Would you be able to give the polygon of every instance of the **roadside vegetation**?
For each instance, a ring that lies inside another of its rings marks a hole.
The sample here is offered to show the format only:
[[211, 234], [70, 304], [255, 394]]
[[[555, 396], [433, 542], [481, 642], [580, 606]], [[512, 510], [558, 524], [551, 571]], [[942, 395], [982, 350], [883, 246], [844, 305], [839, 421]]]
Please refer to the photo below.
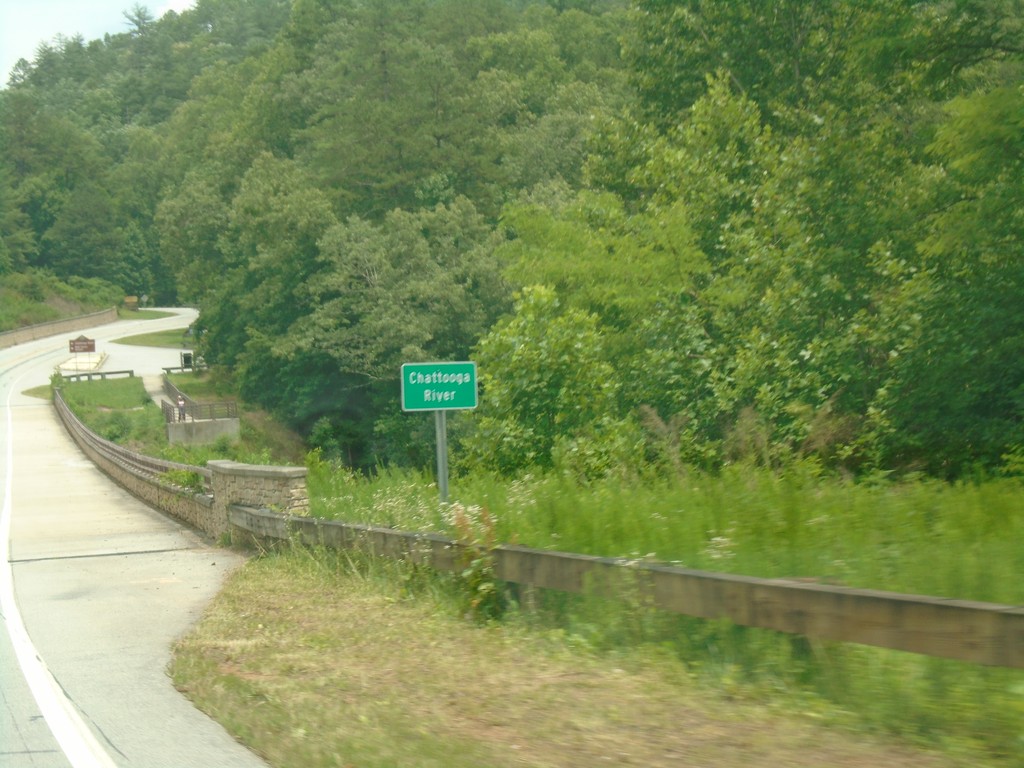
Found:
[[[164, 418], [161, 410], [146, 391], [141, 378], [131, 378], [59, 383], [67, 403], [87, 426], [102, 437], [149, 456], [202, 467], [210, 459], [226, 459], [257, 464], [301, 464], [305, 452], [300, 438], [260, 409], [247, 406], [244, 402], [239, 404], [240, 438], [236, 440], [223, 439], [206, 446], [169, 445], [167, 439]], [[207, 375], [177, 374], [172, 376], [175, 385], [199, 403], [235, 398]]]
[[159, 456], [162, 448], [166, 447], [166, 436], [162, 414], [146, 391], [141, 378], [137, 377], [75, 382], [59, 382], [59, 376], [54, 376], [54, 384], [60, 386], [65, 401], [84, 424], [101, 437], [142, 453]]
[[[162, 331], [135, 335], [128, 337], [123, 337], [116, 340], [118, 344], [138, 346], [163, 347], [170, 348], [193, 349], [194, 341], [189, 329], [173, 329]], [[139, 315], [146, 311], [140, 311], [132, 314]], [[160, 316], [160, 313], [152, 313], [156, 316]]]
[[855, 483], [820, 474], [814, 466], [796, 465], [780, 473], [749, 465], [732, 465], [717, 473], [699, 473], [645, 480], [601, 479], [582, 484], [572, 477], [555, 473], [528, 474], [512, 480], [480, 472], [454, 477], [450, 484], [451, 504], [441, 505], [431, 475], [405, 471], [384, 471], [370, 478], [317, 462], [312, 456], [309, 479], [314, 515], [357, 523], [458, 536], [453, 509], [494, 528], [489, 537], [505, 543], [601, 556], [650, 559], [686, 567], [764, 577], [805, 578], [832, 584], [1010, 604], [1024, 604], [1024, 546], [1024, 480], [1019, 477], [994, 478], [984, 482], [949, 483], [921, 478], [896, 482], [880, 479]]
[[[441, 765], [440, 739], [423, 734], [466, 728], [466, 711], [501, 710], [488, 686], [504, 681], [541, 710], [606, 684], [609, 670], [631, 665], [648, 671], [624, 676], [619, 684], [647, 689], [655, 676], [668, 676], [678, 685], [644, 717], [665, 717], [692, 696], [734, 701], [753, 718], [782, 718], [770, 728], [828, 728], [827, 749], [846, 749], [870, 766], [875, 747], [862, 739], [889, 739], [939, 752], [953, 765], [1015, 766], [1024, 754], [1024, 673], [859, 646], [815, 642], [757, 629], [664, 614], [634, 601], [538, 592], [525, 602], [481, 567], [450, 577], [332, 553], [295, 551], [258, 558], [231, 583], [195, 634], [182, 641], [172, 670], [178, 685], [250, 745], [285, 765]], [[312, 514], [352, 522], [443, 534], [475, 544], [511, 543], [572, 552], [668, 562], [694, 568], [1021, 605], [1023, 601], [1024, 486], [1019, 476], [953, 483], [923, 478], [840, 480], [810, 463], [796, 463], [782, 471], [737, 464], [716, 473], [691, 471], [672, 477], [581, 481], [570, 473], [550, 471], [509, 479], [480, 470], [453, 476], [450, 504], [440, 505], [431, 475], [407, 470], [382, 470], [371, 477], [327, 461], [315, 450], [307, 456]], [[160, 450], [163, 426], [156, 407], [145, 403], [140, 379], [67, 385], [68, 399], [101, 434], [179, 462], [198, 463], [213, 457], [266, 462], [270, 451], [257, 445]], [[625, 735], [632, 726], [601, 694], [578, 740], [542, 726], [555, 712], [518, 713], [518, 727], [543, 729], [537, 738], [554, 752], [588, 759], [582, 734], [604, 730], [622, 750], [658, 765], [649, 749], [684, 749], [649, 721], [647, 748]], [[498, 662], [472, 686], [448, 678], [452, 639], [441, 644], [431, 632], [466, 638], [461, 663], [488, 665], [479, 655], [513, 645], [530, 660], [518, 676]], [[382, 735], [426, 705], [419, 697], [459, 702], [400, 745]], [[215, 375], [178, 374], [174, 381], [199, 399], [225, 397], [230, 382]], [[353, 662], [353, 634], [390, 645], [381, 679], [369, 659]], [[496, 739], [521, 758], [527, 739], [504, 728], [459, 734], [477, 747]], [[531, 697], [534, 663], [557, 668], [554, 699]], [[727, 740], [717, 755], [725, 766], [751, 758], [745, 747]], [[393, 671], [412, 655], [429, 667], [415, 683]], [[308, 725], [324, 719], [332, 737], [311, 739]], [[713, 718], [699, 725], [716, 733], [725, 726]], [[779, 764], [803, 765], [794, 749]], [[337, 690], [360, 690], [339, 703]], [[366, 728], [345, 727], [353, 716]], [[582, 676], [572, 659], [592, 671]], [[325, 615], [324, 600], [337, 604]], [[259, 601], [250, 598], [271, 584]]]
[[[480, 768], [614, 765], [675, 768], [688, 766], [810, 768], [983, 768], [992, 763], [953, 738], [915, 737], [917, 744], [897, 746], [879, 727], [873, 735], [841, 709], [812, 694], [778, 695], [785, 683], [766, 674], [753, 683], [736, 664], [720, 658], [703, 666], [688, 665], [657, 644], [601, 650], [573, 631], [548, 625], [539, 614], [520, 613], [483, 626], [466, 620], [460, 584], [386, 563], [351, 558], [343, 554], [294, 550], [253, 559], [231, 579], [195, 630], [178, 643], [170, 671], [176, 686], [276, 768]], [[616, 618], [612, 612], [601, 615], [591, 610], [591, 621]]]
[[[215, 372], [178, 384], [198, 397], [238, 398], [244, 405], [243, 441], [199, 451], [154, 446], [160, 455], [195, 464], [214, 456], [308, 464], [314, 514], [458, 536], [732, 571], [1021, 604], [1024, 450], [1024, 184], [1024, 33], [1019, 0], [833, 0], [827, 4], [755, 0], [345, 0], [206, 0], [155, 20], [142, 5], [128, 13], [129, 30], [98, 41], [62, 37], [16, 67], [0, 99], [0, 279], [36, 305], [47, 304], [49, 274], [105, 300], [106, 287], [198, 307], [196, 350]], [[967, 764], [1024, 765], [1024, 681], [1019, 674], [651, 614], [644, 606], [546, 594], [520, 606], [480, 561], [452, 589], [471, 587], [477, 595], [457, 611], [488, 623], [479, 633], [529, 626], [578, 653], [662, 657], [721, 691], [964, 755]], [[224, 644], [195, 645], [216, 674], [185, 686], [249, 739], [275, 732], [282, 756], [312, 754], [308, 731], [275, 727], [273, 712], [357, 694], [285, 649], [263, 657], [265, 628], [301, 605], [272, 647], [287, 648], [290, 634], [344, 655], [332, 628], [305, 614], [310, 583], [292, 560], [269, 558], [251, 569], [280, 567], [280, 601], [246, 613], [226, 598]], [[440, 507], [432, 481], [434, 425], [398, 408], [402, 363], [473, 360], [480, 370], [480, 408], [451, 415], [452, 504]], [[128, 393], [123, 405], [83, 404], [100, 431], [143, 447], [160, 443], [141, 395]], [[380, 738], [365, 750], [328, 738], [322, 764], [403, 763]], [[307, 566], [334, 574], [336, 599], [359, 584], [363, 566], [316, 555]], [[393, 676], [379, 710], [352, 710], [362, 726], [379, 721], [401, 701], [401, 675]], [[371, 611], [377, 647], [398, 636], [386, 611]], [[473, 684], [432, 698], [485, 703]], [[3, 296], [0, 312], [30, 323], [21, 299]], [[422, 575], [398, 573], [387, 603]]]
[[[309, 480], [313, 515], [413, 531], [434, 531], [475, 544], [499, 542], [578, 553], [665, 562], [698, 569], [1017, 605], [1024, 605], [1024, 480], [1012, 476], [954, 483], [923, 478], [840, 480], [805, 462], [781, 470], [738, 463], [715, 473], [693, 471], [670, 477], [629, 480], [609, 478], [581, 483], [575, 476], [553, 472], [522, 475], [514, 481], [476, 471], [452, 479], [449, 505], [440, 505], [429, 475], [389, 470], [370, 478], [323, 465], [312, 457]], [[564, 633], [574, 646], [613, 654], [628, 649], [656, 649], [677, 659], [689, 672], [720, 690], [741, 690], [759, 700], [797, 707], [809, 701], [846, 725], [946, 749], [953, 753], [966, 748], [979, 759], [1013, 766], [1024, 758], [1024, 671], [988, 668], [875, 648], [804, 640], [771, 632], [663, 614], [641, 605], [550, 593], [531, 596], [532, 622]], [[495, 617], [508, 608], [520, 619], [508, 596], [480, 604], [479, 578], [467, 603]]]
[[70, 276], [62, 279], [44, 270], [31, 270], [21, 273], [6, 273], [0, 268], [0, 332], [116, 307], [122, 303], [124, 295], [120, 288], [101, 279]]

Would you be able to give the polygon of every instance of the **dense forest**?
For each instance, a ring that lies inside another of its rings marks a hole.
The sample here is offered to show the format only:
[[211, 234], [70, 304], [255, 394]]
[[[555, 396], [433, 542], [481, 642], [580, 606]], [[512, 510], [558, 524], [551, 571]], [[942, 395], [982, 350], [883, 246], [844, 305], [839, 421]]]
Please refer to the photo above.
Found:
[[328, 455], [358, 466], [426, 463], [432, 455], [432, 423], [399, 411], [399, 366], [410, 361], [473, 359], [480, 365], [482, 406], [451, 421], [459, 463], [510, 473], [553, 466], [588, 477], [750, 461], [776, 467], [800, 459], [842, 473], [925, 472], [947, 478], [1024, 467], [1024, 9], [1022, 0], [533, 0], [198, 0], [193, 9], [156, 18], [141, 4], [125, 11], [125, 32], [94, 41], [60, 37], [17, 65], [0, 96], [0, 274], [100, 280], [157, 303], [198, 305], [201, 354], [233, 375], [244, 396], [282, 415]]

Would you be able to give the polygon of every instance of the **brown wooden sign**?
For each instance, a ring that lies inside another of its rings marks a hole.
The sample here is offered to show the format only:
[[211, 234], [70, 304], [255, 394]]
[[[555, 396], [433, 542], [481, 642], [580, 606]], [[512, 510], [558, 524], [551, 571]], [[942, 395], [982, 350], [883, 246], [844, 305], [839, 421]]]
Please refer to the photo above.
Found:
[[89, 339], [83, 335], [69, 341], [69, 351], [72, 353], [91, 353], [95, 352], [95, 339]]

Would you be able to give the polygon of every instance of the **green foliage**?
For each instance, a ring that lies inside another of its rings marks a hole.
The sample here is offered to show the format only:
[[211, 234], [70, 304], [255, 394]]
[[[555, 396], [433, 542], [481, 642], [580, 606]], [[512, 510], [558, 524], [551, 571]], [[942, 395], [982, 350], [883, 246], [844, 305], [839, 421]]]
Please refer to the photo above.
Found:
[[[182, 444], [168, 445], [164, 415], [145, 390], [140, 377], [79, 382], [66, 382], [56, 373], [51, 380], [51, 386], [60, 388], [69, 407], [89, 428], [106, 439], [116, 442], [144, 454], [183, 464], [202, 466], [212, 459], [227, 459], [244, 463], [289, 465], [298, 462], [304, 454], [304, 448], [298, 436], [275, 424], [258, 411], [244, 406], [240, 409], [241, 437], [235, 441], [225, 436], [208, 445], [192, 446]], [[175, 385], [201, 402], [205, 399], [219, 400], [225, 384], [214, 374], [208, 374], [198, 379], [193, 375], [176, 375]], [[195, 487], [201, 481], [190, 474], [171, 473], [167, 476], [170, 481], [188, 487]]]
[[123, 292], [117, 287], [99, 279], [73, 277], [64, 281], [45, 271], [30, 270], [5, 275], [0, 287], [0, 331], [49, 321], [77, 314], [84, 314], [118, 306], [123, 298]]
[[1024, 477], [1024, 447], [1016, 446], [1007, 453], [1002, 456], [1004, 462], [1003, 471], [1005, 475], [1016, 477]]
[[199, 474], [195, 472], [184, 470], [169, 470], [162, 475], [163, 479], [169, 483], [194, 493], [200, 493], [205, 491], [205, 487], [204, 478]]
[[[403, 361], [464, 359], [484, 338], [501, 337], [515, 287], [548, 285], [561, 301], [560, 318], [585, 339], [582, 357], [614, 369], [615, 392], [594, 394], [593, 382], [564, 375], [559, 397], [537, 396], [532, 410], [503, 393], [509, 364], [500, 354], [478, 418], [460, 418], [475, 464], [515, 471], [537, 461], [582, 476], [753, 460], [777, 467], [810, 458], [841, 472], [924, 471], [948, 477], [1001, 470], [1002, 456], [1024, 441], [1020, 240], [1022, 26], [1016, 0], [777, 2], [516, 2], [480, 0], [239, 3], [211, 0], [180, 14], [129, 13], [130, 31], [89, 43], [76, 36], [42, 47], [0, 96], [0, 272], [6, 286], [31, 269], [47, 269], [65, 280], [90, 275], [160, 302], [179, 300], [200, 306], [200, 355], [233, 371], [245, 397], [283, 416], [333, 455], [361, 467], [430, 462], [429, 428], [398, 414], [396, 376]], [[48, 318], [5, 293], [0, 323], [14, 325]], [[22, 284], [37, 306], [46, 292], [35, 277]]]
[[457, 572], [459, 582], [466, 594], [467, 614], [480, 621], [499, 620], [507, 608], [507, 600], [503, 587], [496, 578], [493, 550], [497, 543], [495, 522], [485, 509], [477, 507], [465, 507], [457, 503], [445, 508], [445, 517], [455, 534], [455, 539], [462, 545], [461, 556], [461, 571]]
[[476, 431], [466, 442], [467, 464], [494, 469], [511, 474], [534, 466], [549, 467], [554, 463], [557, 444], [563, 436], [568, 439], [558, 449], [563, 461], [586, 471], [606, 468], [611, 457], [577, 455], [608, 450], [615, 441], [602, 441], [602, 432], [616, 429], [616, 425], [603, 421], [614, 408], [620, 384], [615, 372], [605, 358], [596, 316], [562, 306], [553, 290], [538, 286], [523, 290], [511, 318], [500, 323], [478, 346], [475, 357], [481, 369], [480, 384], [486, 395], [476, 422]]
[[371, 477], [325, 459], [320, 451], [314, 450], [308, 454], [306, 464], [308, 471], [307, 480], [312, 514], [321, 517], [417, 532], [426, 532], [447, 530], [439, 507], [436, 487], [427, 475], [416, 470], [384, 468]]
[[62, 384], [64, 397], [69, 406], [123, 411], [144, 406], [153, 402], [146, 391], [141, 378], [136, 377], [88, 381], [68, 382]]
[[[642, 405], [655, 406], [648, 421], [664, 434], [687, 434], [690, 463], [715, 456], [751, 457], [775, 465], [805, 454], [850, 470], [882, 466], [956, 476], [972, 467], [996, 468], [1006, 447], [1020, 442], [1019, 301], [1019, 270], [1007, 256], [1019, 241], [1017, 186], [1001, 180], [1016, 177], [1020, 60], [1007, 61], [1005, 42], [1021, 36], [1005, 5], [963, 9], [940, 21], [935, 8], [879, 2], [818, 7], [644, 3], [628, 48], [642, 94], [641, 118], [626, 116], [605, 133], [606, 159], [594, 160], [595, 178], [634, 205], [636, 219], [652, 218], [667, 203], [687, 212], [710, 269], [697, 275], [684, 305], [670, 308], [660, 325], [675, 328], [686, 346], [633, 334], [649, 342], [639, 358], [659, 360], [661, 370], [684, 373], [689, 403], [671, 402], [671, 387]], [[954, 82], [938, 86], [931, 78], [942, 55], [973, 60], [960, 84], [985, 83], [976, 93], [942, 104]], [[977, 40], [1001, 28], [1001, 43], [990, 39], [973, 56], [958, 45], [954, 28]], [[757, 28], [762, 45], [751, 48], [738, 28]], [[813, 62], [829, 60], [804, 81], [791, 79]], [[696, 365], [685, 376], [687, 346]], [[846, 59], [848, 71], [832, 68]]]
[[287, 414], [289, 420], [307, 430], [318, 423], [318, 444], [362, 466], [372, 466], [382, 460], [406, 463], [417, 454], [390, 415], [397, 411], [399, 366], [408, 361], [466, 359], [472, 344], [507, 306], [506, 290], [493, 254], [495, 235], [469, 201], [459, 197], [450, 204], [411, 213], [392, 211], [381, 225], [357, 218], [332, 226], [320, 241], [317, 279], [304, 286], [310, 312], [297, 319], [277, 345], [269, 334], [254, 335], [242, 356], [240, 376], [243, 395]]
[[501, 258], [508, 263], [507, 274], [520, 285], [550, 284], [575, 305], [597, 313], [622, 325], [646, 316], [658, 302], [669, 300], [691, 290], [709, 266], [703, 252], [697, 246], [692, 218], [685, 206], [670, 202], [648, 217], [630, 216], [617, 196], [582, 192], [568, 199], [530, 201], [506, 207], [504, 222], [512, 237], [500, 249]]
[[[856, 483], [831, 479], [816, 462], [802, 461], [782, 473], [747, 465], [730, 467], [717, 474], [694, 472], [670, 479], [608, 477], [583, 483], [562, 473], [527, 474], [512, 480], [479, 470], [454, 476], [451, 485], [452, 503], [477, 516], [486, 510], [495, 541], [609, 557], [645, 557], [695, 568], [765, 577], [812, 578], [845, 585], [1015, 605], [1023, 599], [1021, 582], [1012, 576], [1024, 564], [1018, 542], [1024, 522], [1020, 478], [1002, 478], [978, 484], [921, 479], [896, 482], [875, 478]], [[311, 506], [314, 515], [359, 523], [457, 536], [452, 516], [439, 501], [431, 479], [418, 472], [387, 470], [372, 478], [355, 474], [312, 455], [308, 463]]]
[[1018, 179], [1024, 157], [1020, 129], [1024, 124], [1024, 100], [1015, 75], [1011, 83], [953, 100], [946, 108], [951, 118], [938, 129], [932, 150], [950, 171], [937, 187], [945, 206], [930, 216], [928, 236], [918, 246], [925, 258], [924, 268], [904, 297], [912, 316], [923, 320], [914, 324], [893, 368], [884, 403], [894, 431], [893, 452], [924, 464], [930, 471], [956, 476], [975, 463], [992, 469], [1006, 450], [1024, 441], [1024, 371], [1020, 351], [1024, 346], [1024, 315], [1019, 297], [1024, 293], [1024, 267], [1014, 250], [1024, 234], [1018, 212], [1024, 201]]
[[145, 392], [139, 378], [62, 384], [62, 393], [70, 408], [87, 427], [105, 439], [137, 449], [167, 442], [163, 415]]

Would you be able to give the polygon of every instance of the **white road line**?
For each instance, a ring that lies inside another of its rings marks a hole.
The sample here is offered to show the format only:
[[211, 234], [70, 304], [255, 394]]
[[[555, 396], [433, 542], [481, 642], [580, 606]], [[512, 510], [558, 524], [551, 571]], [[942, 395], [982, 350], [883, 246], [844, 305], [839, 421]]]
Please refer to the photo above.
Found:
[[17, 606], [14, 590], [10, 543], [13, 477], [13, 421], [11, 399], [19, 378], [11, 383], [6, 402], [7, 417], [6, 470], [3, 505], [0, 511], [0, 548], [3, 552], [3, 563], [0, 569], [0, 610], [24, 677], [47, 724], [58, 744], [74, 768], [116, 768], [116, 764], [96, 738], [52, 675], [30, 639]]

